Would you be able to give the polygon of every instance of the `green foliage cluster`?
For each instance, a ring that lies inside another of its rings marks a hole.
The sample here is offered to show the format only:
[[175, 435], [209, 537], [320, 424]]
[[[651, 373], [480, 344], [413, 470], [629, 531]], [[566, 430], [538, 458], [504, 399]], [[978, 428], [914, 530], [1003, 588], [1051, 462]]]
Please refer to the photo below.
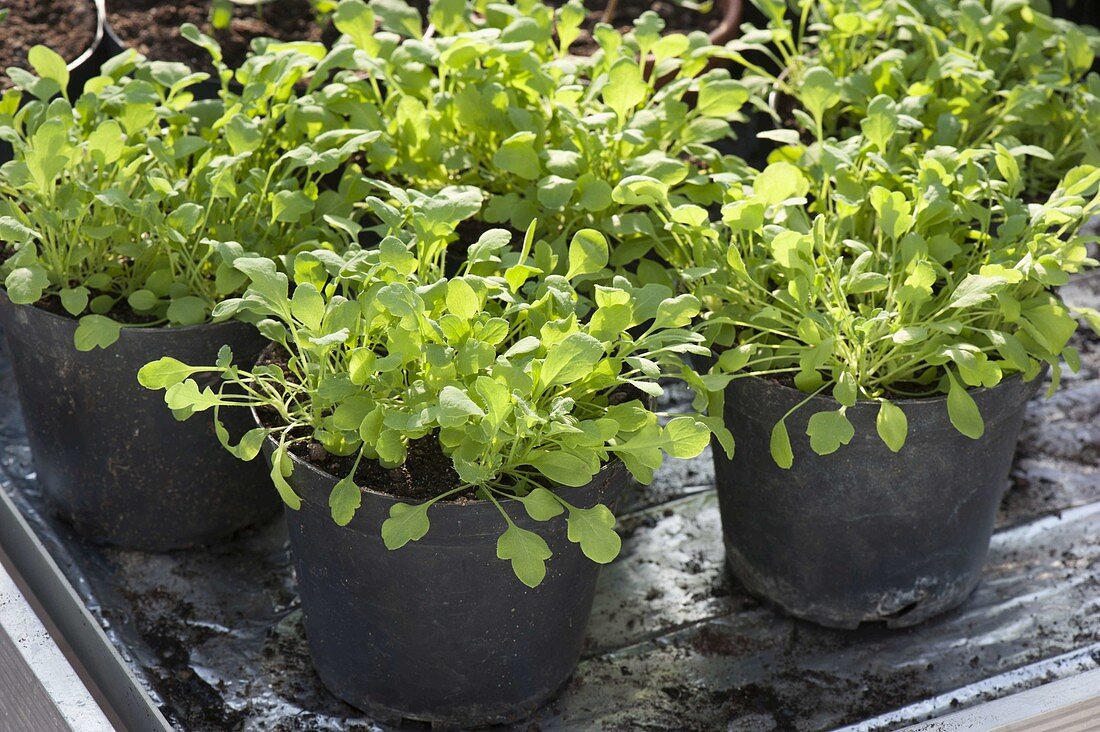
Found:
[[[223, 30], [229, 28], [232, 22], [235, 9], [239, 7], [250, 8], [261, 21], [265, 12], [278, 12], [277, 0], [211, 0], [209, 16], [210, 24], [214, 29]], [[319, 24], [324, 24], [335, 9], [338, 0], [310, 0], [310, 4]], [[267, 5], [276, 4], [270, 11], [265, 9]]]
[[[894, 104], [891, 114], [897, 123], [917, 132], [927, 147], [984, 148], [1001, 143], [1021, 159], [1025, 194], [1033, 200], [1047, 196], [1069, 169], [1080, 164], [1100, 164], [1100, 143], [1095, 126], [1083, 121], [1100, 119], [1100, 76], [1087, 76], [1100, 49], [1100, 38], [1071, 23], [1040, 13], [1026, 0], [798, 0], [798, 22], [787, 21], [785, 0], [762, 0], [757, 4], [769, 19], [769, 30], [756, 31], [738, 44], [739, 52], [762, 52], [780, 71], [774, 74], [757, 64], [749, 78], [773, 95], [781, 116], [797, 129], [777, 134], [784, 141], [798, 140], [798, 129], [821, 138], [842, 138], [862, 134], [884, 96]], [[823, 116], [812, 112], [826, 106]]]
[[[603, 24], [594, 31], [601, 50], [589, 59], [567, 54], [586, 12], [578, 0], [554, 9], [535, 0], [506, 4], [444, 0], [432, 4], [427, 20], [400, 0], [366, 4], [360, 0], [344, 0], [334, 13], [334, 25], [346, 35], [333, 54], [344, 52], [347, 70], [326, 90], [325, 107], [354, 127], [383, 131], [359, 159], [367, 178], [430, 193], [461, 186], [468, 218], [523, 231], [537, 218], [537, 234], [562, 249], [576, 230], [594, 227], [614, 241], [614, 265], [637, 260], [663, 236], [663, 226], [639, 200], [639, 190], [659, 189], [669, 199], [705, 206], [721, 200], [721, 189], [706, 174], [744, 166], [739, 159], [719, 154], [713, 143], [730, 136], [730, 122], [741, 120], [749, 91], [723, 68], [709, 68], [726, 53], [701, 33], [661, 35], [663, 21], [653, 12], [645, 12], [626, 36]], [[435, 31], [431, 36], [422, 31], [426, 20]]]
[[[879, 402], [878, 434], [893, 451], [901, 450], [907, 435], [906, 417], [893, 401], [946, 393], [948, 414], [959, 432], [977, 440], [985, 427], [968, 389], [995, 386], [1015, 374], [1031, 381], [1049, 364], [1057, 386], [1063, 360], [1076, 369], [1078, 354], [1067, 344], [1078, 326], [1072, 314], [1052, 291], [1072, 274], [1095, 264], [1078, 230], [1085, 219], [1100, 213], [1100, 169], [1088, 165], [1073, 169], [1046, 203], [1029, 206], [1012, 195], [1022, 185], [1016, 160], [1004, 147], [988, 156], [947, 148], [907, 147], [904, 173], [889, 170], [881, 157], [857, 151], [862, 138], [852, 138], [841, 148], [822, 153], [830, 167], [814, 166], [815, 176], [784, 160], [770, 164], [751, 185], [730, 188], [721, 226], [701, 230], [684, 227], [678, 234], [685, 247], [711, 264], [690, 287], [706, 304], [708, 341], [723, 351], [713, 371], [701, 379], [715, 413], [721, 413], [722, 389], [731, 378], [753, 375], [785, 378], [808, 395], [831, 394], [837, 409], [814, 414], [807, 429], [815, 453], [830, 454], [851, 440], [855, 431], [844, 413], [861, 399]], [[794, 461], [784, 422], [773, 432], [773, 457], [787, 468]], [[997, 181], [999, 167], [1008, 172], [1007, 181]], [[809, 196], [831, 186], [827, 196]], [[1086, 313], [1100, 328], [1100, 316]]]
[[[699, 300], [655, 285], [637, 289], [621, 278], [596, 287], [593, 301], [579, 295], [574, 284], [606, 267], [607, 241], [593, 229], [576, 232], [569, 247], [567, 275], [531, 279], [526, 268], [531, 232], [519, 251], [507, 251], [508, 231], [497, 229], [488, 233], [460, 277], [419, 280], [417, 255], [397, 237], [385, 237], [378, 248], [341, 255], [324, 251], [299, 253], [293, 268], [296, 285], [288, 295], [288, 278], [266, 258], [241, 257], [233, 265], [251, 280], [244, 296], [221, 303], [218, 316], [248, 312], [263, 319], [260, 329], [288, 355], [286, 368], [264, 364], [245, 371], [232, 366], [232, 354], [224, 350], [216, 366], [191, 366], [167, 357], [143, 367], [138, 378], [148, 388], [166, 389], [166, 403], [180, 415], [230, 406], [263, 407], [277, 411], [277, 426], [256, 428], [233, 447], [223, 426], [217, 428], [227, 447], [246, 460], [256, 457], [266, 437], [276, 441], [271, 476], [288, 505], [298, 508], [300, 500], [286, 480], [292, 469], [291, 450], [318, 440], [331, 455], [355, 455], [354, 468], [334, 486], [329, 501], [336, 523], [349, 523], [362, 498], [354, 473], [363, 459], [391, 467], [404, 463], [409, 442], [433, 436], [452, 461], [460, 484], [419, 505], [396, 504], [381, 531], [387, 546], [397, 548], [429, 531], [428, 510], [433, 503], [471, 490], [500, 507], [501, 499], [518, 499], [532, 518], [542, 522], [567, 512], [568, 534], [594, 562], [610, 562], [620, 550], [612, 513], [604, 506], [574, 507], [563, 487], [586, 486], [611, 459], [621, 460], [638, 481], [649, 482], [664, 456], [696, 457], [709, 442], [708, 427], [691, 416], [677, 416], [662, 424], [647, 402], [663, 392], [657, 382], [663, 373], [678, 370], [681, 353], [708, 353], [688, 326], [699, 312]], [[502, 508], [503, 529], [497, 552], [530, 587], [541, 583], [550, 551], [543, 538], [516, 525]], [[201, 387], [194, 375], [216, 373], [233, 389]], [[488, 256], [495, 248], [506, 262]]]
[[[766, 136], [781, 143], [759, 175], [728, 186], [719, 226], [668, 225], [677, 243], [666, 258], [683, 269], [689, 290], [701, 298], [707, 316], [700, 326], [721, 355], [710, 372], [692, 379], [713, 413], [720, 413], [723, 387], [736, 377], [765, 376], [788, 381], [810, 397], [828, 392], [837, 408], [813, 414], [807, 427], [813, 451], [829, 455], [852, 440], [855, 431], [845, 412], [861, 400], [879, 403], [878, 434], [894, 452], [902, 449], [909, 429], [898, 399], [945, 395], [950, 420], [964, 435], [978, 440], [985, 426], [969, 389], [993, 386], [1017, 375], [1032, 381], [1048, 364], [1057, 386], [1063, 363], [1077, 369], [1077, 352], [1067, 345], [1078, 323], [1055, 292], [1072, 274], [1093, 265], [1081, 227], [1100, 210], [1100, 170], [1093, 162], [1100, 117], [1073, 105], [1093, 103], [1100, 79], [1080, 80], [1092, 59], [1083, 33], [1057, 25], [1018, 2], [944, 4], [895, 0], [799, 2], [801, 17], [789, 26], [773, 0], [758, 0], [773, 21], [770, 33], [747, 38], [741, 50], [762, 50], [765, 37], [776, 44], [765, 51], [785, 66], [778, 75], [754, 70], [745, 83], [787, 95], [798, 130], [775, 130]], [[772, 454], [779, 466], [790, 467], [794, 460], [784, 419], [773, 428]], [[1100, 329], [1100, 314], [1083, 309], [1076, 313]], [[1000, 86], [1025, 75], [1030, 83]]]
[[[6, 101], [9, 114], [0, 114], [0, 136], [14, 146], [14, 159], [0, 167], [0, 237], [9, 252], [0, 269], [7, 295], [17, 304], [37, 304], [43, 297], [57, 297], [66, 311], [80, 320], [75, 345], [82, 350], [111, 345], [124, 325], [192, 325], [207, 322], [218, 302], [242, 290], [247, 280], [231, 263], [246, 253], [275, 258], [344, 241], [348, 236], [328, 222], [353, 216], [353, 203], [336, 192], [322, 189], [318, 182], [378, 134], [345, 128], [318, 133], [296, 84], [315, 71], [323, 49], [291, 44], [251, 58], [235, 75], [240, 89], [224, 88], [220, 100], [196, 100], [193, 87], [208, 77], [177, 63], [142, 62], [131, 51], [110, 61], [75, 102], [57, 96], [69, 83], [63, 59], [41, 46], [29, 58], [37, 74], [13, 69], [13, 79], [22, 90]], [[217, 45], [190, 27], [184, 31], [211, 49], [220, 62]]]

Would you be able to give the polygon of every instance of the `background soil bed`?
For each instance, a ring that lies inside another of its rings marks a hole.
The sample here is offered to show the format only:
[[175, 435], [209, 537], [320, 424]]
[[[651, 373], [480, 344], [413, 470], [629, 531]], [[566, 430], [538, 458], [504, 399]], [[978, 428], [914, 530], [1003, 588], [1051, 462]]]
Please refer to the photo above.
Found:
[[235, 7], [233, 20], [227, 29], [214, 29], [209, 24], [210, 0], [181, 0], [167, 4], [161, 0], [107, 0], [107, 24], [122, 42], [153, 59], [184, 62], [193, 69], [213, 73], [214, 69], [206, 52], [182, 37], [178, 30], [183, 23], [190, 22], [221, 44], [225, 65], [235, 69], [243, 60], [253, 38], [271, 37], [283, 40], [320, 41], [323, 28], [317, 23], [309, 0], [277, 0], [266, 5], [259, 14], [250, 4]]
[[27, 54], [32, 47], [39, 44], [48, 46], [57, 52], [68, 62], [72, 62], [91, 46], [95, 39], [98, 21], [96, 6], [91, 0], [8, 0], [1, 6], [10, 12], [0, 28], [0, 90], [11, 87], [11, 81], [3, 71], [12, 66], [28, 69]]

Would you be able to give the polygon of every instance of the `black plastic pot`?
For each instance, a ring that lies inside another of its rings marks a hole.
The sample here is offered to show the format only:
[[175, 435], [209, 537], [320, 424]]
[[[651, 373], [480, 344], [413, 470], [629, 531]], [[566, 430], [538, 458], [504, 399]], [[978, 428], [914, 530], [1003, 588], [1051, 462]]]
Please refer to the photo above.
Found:
[[[496, 541], [506, 524], [491, 502], [438, 503], [429, 510], [431, 529], [424, 538], [393, 551], [385, 549], [379, 529], [397, 498], [365, 489], [362, 504], [348, 527], [335, 525], [326, 502], [337, 479], [296, 458], [290, 483], [303, 500], [300, 510], [285, 510], [311, 657], [322, 682], [338, 697], [382, 721], [410, 719], [459, 726], [477, 726], [514, 721], [530, 714], [563, 688], [578, 661], [600, 569], [567, 540], [563, 516], [542, 524], [530, 519], [516, 500], [502, 503], [517, 525], [540, 532], [553, 552], [544, 581], [533, 590], [514, 577], [509, 563], [496, 557]], [[568, 490], [566, 498], [579, 507], [613, 503], [627, 483], [628, 473], [619, 461], [606, 467], [588, 487]], [[269, 440], [265, 448], [269, 458], [274, 444]]]
[[[72, 345], [77, 321], [35, 307], [15, 305], [0, 291], [0, 320], [4, 329], [40, 487], [60, 515], [91, 541], [158, 552], [209, 543], [275, 515], [278, 503], [262, 464], [239, 462], [219, 445], [209, 415], [197, 415], [184, 422], [177, 421], [163, 402], [163, 392], [146, 390], [135, 380], [139, 367], [166, 354], [192, 364], [212, 364], [221, 345], [228, 344], [242, 363], [251, 363], [266, 342], [252, 326], [237, 322], [181, 328], [124, 328], [115, 345], [82, 353]], [[237, 437], [253, 425], [248, 410], [223, 410], [226, 425]]]
[[877, 404], [860, 402], [846, 413], [856, 429], [853, 441], [828, 457], [814, 454], [804, 431], [813, 412], [840, 408], [831, 398], [817, 397], [786, 419], [795, 458], [793, 468], [783, 471], [772, 459], [769, 448], [771, 428], [806, 395], [794, 389], [764, 379], [746, 378], [732, 382], [726, 392], [725, 421], [738, 442], [732, 461], [716, 446], [713, 453], [729, 570], [753, 593], [777, 604], [791, 614], [829, 627], [854, 628], [863, 622], [882, 621], [889, 627], [909, 627], [962, 603], [976, 587], [990, 543], [996, 512], [1005, 490], [1027, 402], [1036, 393], [1040, 379], [1027, 383], [1017, 376], [994, 388], [971, 391], [986, 421], [985, 435], [977, 441], [960, 434], [950, 423], [944, 398], [898, 401], [909, 421], [908, 441], [897, 455], [884, 446], [876, 431]]
[[68, 65], [70, 76], [68, 91], [70, 99], [74, 101], [79, 97], [83, 90], [84, 84], [90, 79], [99, 74], [100, 67], [111, 55], [104, 44], [105, 24], [105, 0], [85, 0], [92, 3], [96, 6], [97, 20], [97, 27], [95, 36], [90, 47], [86, 49]]

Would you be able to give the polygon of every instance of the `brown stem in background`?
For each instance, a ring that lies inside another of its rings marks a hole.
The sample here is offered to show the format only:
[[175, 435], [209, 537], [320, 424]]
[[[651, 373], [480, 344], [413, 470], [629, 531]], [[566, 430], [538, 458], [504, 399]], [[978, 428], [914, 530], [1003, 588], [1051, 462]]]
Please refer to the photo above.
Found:
[[619, 0], [608, 0], [601, 18], [602, 22], [609, 24], [612, 24], [617, 11]]

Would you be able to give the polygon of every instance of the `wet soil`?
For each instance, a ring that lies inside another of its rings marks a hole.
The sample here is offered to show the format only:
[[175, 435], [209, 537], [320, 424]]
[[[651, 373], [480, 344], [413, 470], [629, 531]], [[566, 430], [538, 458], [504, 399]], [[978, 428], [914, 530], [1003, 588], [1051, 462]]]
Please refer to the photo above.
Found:
[[[72, 62], [91, 46], [95, 38], [98, 20], [94, 3], [89, 0], [5, 0], [0, 6], [8, 11], [8, 16], [0, 26], [0, 70], [15, 67], [31, 69], [26, 56], [34, 45], [45, 45], [57, 52], [68, 62]], [[6, 74], [0, 73], [0, 90], [9, 88], [13, 85]]]
[[194, 669], [190, 650], [216, 634], [213, 630], [194, 623], [195, 611], [192, 605], [159, 588], [143, 595], [126, 592], [127, 598], [133, 604], [134, 614], [130, 619], [142, 640], [156, 657], [156, 671], [150, 675], [151, 684], [163, 701], [159, 709], [173, 725], [181, 729], [208, 730], [241, 730], [245, 721], [245, 714], [221, 704], [222, 690], [208, 683]]
[[[633, 28], [633, 21], [647, 10], [654, 10], [665, 22], [665, 33], [689, 33], [693, 31], [711, 32], [720, 25], [723, 15], [723, 6], [716, 0], [707, 12], [701, 12], [689, 8], [680, 3], [669, 0], [620, 0], [610, 24], [624, 33]], [[586, 56], [594, 54], [599, 48], [591, 33], [598, 23], [603, 22], [608, 0], [585, 0], [584, 5], [588, 12], [586, 18], [581, 27], [581, 34], [570, 49], [573, 53]], [[562, 0], [550, 0], [550, 6], [559, 7], [566, 3]]]
[[181, 0], [167, 4], [161, 0], [107, 0], [107, 22], [124, 44], [153, 59], [184, 62], [194, 69], [213, 73], [214, 69], [206, 52], [180, 36], [179, 27], [184, 23], [191, 22], [221, 45], [225, 62], [232, 69], [243, 63], [253, 39], [267, 37], [288, 41], [293, 40], [322, 41], [323, 28], [316, 18], [309, 0], [271, 0], [259, 10], [243, 5], [236, 7], [229, 28], [216, 30], [209, 23], [210, 0]]

